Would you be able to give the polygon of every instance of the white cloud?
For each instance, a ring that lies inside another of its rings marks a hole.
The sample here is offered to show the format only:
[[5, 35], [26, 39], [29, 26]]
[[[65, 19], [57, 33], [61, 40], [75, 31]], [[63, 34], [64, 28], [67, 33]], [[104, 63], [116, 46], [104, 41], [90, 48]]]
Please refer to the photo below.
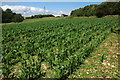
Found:
[[58, 15], [65, 14], [69, 14], [70, 11], [55, 11], [45, 10], [41, 8], [32, 7], [22, 6], [13, 6], [5, 5], [0, 7], [4, 10], [6, 10], [8, 8], [12, 10], [13, 12], [22, 14], [24, 16], [30, 16], [40, 14], [44, 14], [44, 10], [45, 12], [45, 14], [49, 14]]

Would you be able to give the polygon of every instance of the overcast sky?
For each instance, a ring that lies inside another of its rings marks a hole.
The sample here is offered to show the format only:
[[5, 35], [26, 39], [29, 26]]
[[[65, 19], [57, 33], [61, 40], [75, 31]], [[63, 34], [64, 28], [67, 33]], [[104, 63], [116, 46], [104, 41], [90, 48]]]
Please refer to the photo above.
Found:
[[[45, 14], [49, 14], [58, 15], [65, 14], [69, 15], [72, 10], [76, 9], [81, 8], [87, 5], [99, 4], [102, 2], [2, 2], [2, 5], [1, 6], [3, 10], [6, 10], [8, 8], [12, 10], [13, 12], [22, 14], [24, 16], [30, 16], [40, 14], [44, 14], [44, 10], [45, 12]], [[45, 6], [45, 11], [44, 9]]]

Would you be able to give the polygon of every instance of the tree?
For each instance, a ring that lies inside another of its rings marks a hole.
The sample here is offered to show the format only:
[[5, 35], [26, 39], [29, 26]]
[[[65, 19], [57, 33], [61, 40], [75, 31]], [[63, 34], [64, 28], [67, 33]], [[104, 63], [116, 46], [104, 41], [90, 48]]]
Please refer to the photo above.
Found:
[[40, 15], [36, 15], [29, 17], [26, 18], [28, 19], [32, 19], [37, 18], [50, 17], [54, 17], [54, 16], [50, 14], [46, 15], [44, 15], [38, 14]]
[[120, 6], [120, 2], [104, 2], [100, 4], [96, 11], [96, 16], [98, 17], [102, 17], [108, 15], [118, 15], [120, 10], [119, 8], [120, 8], [119, 4]]
[[106, 14], [104, 10], [105, 8], [104, 7], [99, 5], [99, 6], [96, 11], [96, 16], [99, 18], [105, 16], [105, 14]]
[[22, 14], [16, 14], [15, 16], [14, 14], [12, 21], [15, 22], [21, 22], [25, 19], [20, 15]]
[[2, 9], [2, 23], [6, 23], [15, 22], [20, 22], [24, 20], [24, 19], [21, 14], [17, 14], [12, 12], [11, 9], [6, 9], [4, 12]]
[[82, 8], [77, 9], [72, 11], [71, 14], [71, 16], [93, 16], [102, 17], [108, 15], [120, 15], [120, 8], [119, 4], [120, 6], [120, 1], [118, 2], [102, 2], [101, 4], [97, 5], [89, 5]]
[[68, 16], [69, 15], [63, 14], [61, 15], [64, 17]]
[[12, 13], [11, 9], [6, 9], [6, 11], [3, 11], [2, 15], [2, 19], [3, 23], [7, 23], [12, 22], [13, 13]]
[[95, 16], [95, 12], [98, 5], [91, 5], [87, 6], [83, 7], [85, 8], [80, 8], [72, 11], [71, 14], [71, 16]]

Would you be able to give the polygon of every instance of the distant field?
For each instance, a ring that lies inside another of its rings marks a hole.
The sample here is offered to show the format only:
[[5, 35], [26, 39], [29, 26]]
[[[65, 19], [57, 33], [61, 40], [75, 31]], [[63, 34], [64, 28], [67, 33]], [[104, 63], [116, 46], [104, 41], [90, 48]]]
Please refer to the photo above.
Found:
[[108, 17], [110, 18], [68, 18], [62, 19], [64, 18], [46, 19], [39, 19], [25, 20], [24, 22], [20, 23], [3, 24], [2, 29], [3, 27], [3, 62], [3, 77], [8, 78], [14, 78], [14, 77], [26, 79], [35, 78], [65, 78], [69, 75], [81, 65], [84, 61], [100, 44], [111, 32], [112, 29], [117, 27], [118, 25], [118, 19], [114, 17], [112, 18]]

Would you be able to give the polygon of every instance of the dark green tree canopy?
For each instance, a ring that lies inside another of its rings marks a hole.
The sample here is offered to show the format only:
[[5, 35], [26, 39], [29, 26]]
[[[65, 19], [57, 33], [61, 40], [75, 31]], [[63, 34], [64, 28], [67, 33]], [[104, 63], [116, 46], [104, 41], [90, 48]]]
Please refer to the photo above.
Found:
[[21, 14], [17, 14], [12, 12], [11, 9], [6, 9], [4, 12], [1, 7], [2, 13], [2, 23], [6, 23], [15, 22], [22, 22], [24, 19], [22, 15]]
[[55, 16], [50, 14], [44, 15], [38, 14], [40, 15], [35, 15], [30, 17], [26, 17], [26, 19], [30, 19], [37, 18], [49, 17], [53, 17]]
[[120, 2], [104, 2], [99, 5], [93, 5], [85, 6], [84, 8], [80, 8], [72, 11], [71, 14], [71, 16], [93, 16], [102, 17], [108, 15], [119, 15], [120, 13], [120, 5], [119, 7], [120, 3]]

